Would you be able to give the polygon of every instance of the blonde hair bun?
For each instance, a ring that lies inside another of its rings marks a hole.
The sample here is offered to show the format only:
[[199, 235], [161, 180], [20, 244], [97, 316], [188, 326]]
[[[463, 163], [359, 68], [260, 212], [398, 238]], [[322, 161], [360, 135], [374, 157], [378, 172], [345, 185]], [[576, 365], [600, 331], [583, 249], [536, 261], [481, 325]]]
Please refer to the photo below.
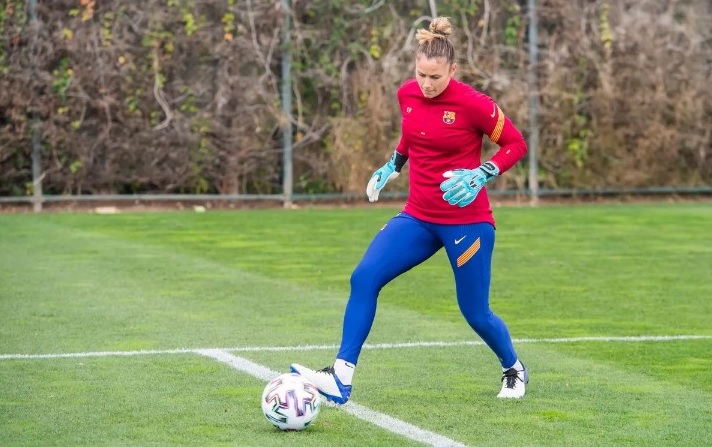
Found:
[[435, 17], [431, 22], [429, 26], [429, 31], [435, 34], [447, 37], [451, 36], [452, 30], [452, 25], [447, 17]]

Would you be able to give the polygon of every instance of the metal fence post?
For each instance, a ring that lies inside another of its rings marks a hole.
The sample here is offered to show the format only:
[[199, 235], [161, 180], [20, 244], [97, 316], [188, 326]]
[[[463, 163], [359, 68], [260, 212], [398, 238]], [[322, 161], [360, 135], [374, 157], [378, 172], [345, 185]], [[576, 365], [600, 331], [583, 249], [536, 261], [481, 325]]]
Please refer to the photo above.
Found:
[[530, 203], [534, 206], [538, 205], [539, 195], [538, 168], [538, 146], [539, 126], [538, 122], [539, 104], [539, 95], [537, 74], [538, 56], [538, 31], [536, 7], [536, 0], [528, 0], [529, 32], [528, 46], [529, 52], [528, 83], [529, 97], [528, 95], [529, 117], [529, 140], [528, 144], [529, 162], [529, 175], [528, 182], [530, 193]]
[[[35, 110], [32, 114], [31, 129], [31, 143], [32, 147], [31, 156], [32, 164], [33, 206], [33, 210], [36, 214], [42, 211], [43, 203], [42, 181], [43, 177], [41, 162], [41, 137], [39, 127], [38, 129], [40, 119], [38, 114]], [[31, 40], [30, 59], [31, 73], [33, 81], [38, 80], [36, 64], [37, 39], [39, 24], [37, 16], [37, 0], [28, 0], [26, 6], [29, 12], [30, 20]]]
[[284, 121], [282, 129], [283, 135], [283, 183], [284, 207], [291, 207], [293, 198], [293, 150], [292, 100], [291, 57], [291, 46], [290, 42], [291, 26], [291, 0], [282, 0], [284, 19], [283, 36], [281, 54], [281, 74], [282, 78], [281, 83], [282, 108], [284, 116]]

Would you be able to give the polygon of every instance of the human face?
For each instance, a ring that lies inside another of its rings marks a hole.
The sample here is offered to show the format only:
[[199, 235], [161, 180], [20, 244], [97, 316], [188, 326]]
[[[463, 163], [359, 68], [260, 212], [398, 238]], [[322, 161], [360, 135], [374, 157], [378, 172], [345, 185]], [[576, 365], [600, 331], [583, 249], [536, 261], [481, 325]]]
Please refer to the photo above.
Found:
[[441, 94], [447, 86], [456, 70], [458, 64], [454, 63], [450, 64], [445, 57], [429, 58], [421, 54], [416, 57], [415, 66], [415, 75], [421, 91], [426, 98], [434, 98]]

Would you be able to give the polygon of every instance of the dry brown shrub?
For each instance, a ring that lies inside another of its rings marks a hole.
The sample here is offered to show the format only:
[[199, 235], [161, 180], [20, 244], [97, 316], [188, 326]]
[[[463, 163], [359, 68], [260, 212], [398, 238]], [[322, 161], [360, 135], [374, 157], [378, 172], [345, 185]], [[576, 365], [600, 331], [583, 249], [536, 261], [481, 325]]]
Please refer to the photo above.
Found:
[[[231, 7], [223, 0], [193, 0], [125, 2], [117, 0], [98, 1], [88, 21], [69, 13], [84, 6], [77, 0], [38, 1], [38, 27], [33, 27], [10, 7], [5, 8], [0, 50], [0, 195], [31, 193], [31, 124], [35, 123], [41, 135], [44, 187], [46, 193], [209, 192], [228, 194], [282, 192], [282, 132], [288, 119], [281, 110], [281, 40], [285, 24], [281, 3], [271, 0], [236, 1]], [[712, 74], [712, 4], [707, 0], [539, 0], [539, 157], [542, 188], [613, 188], [712, 185], [712, 98], [708, 84]], [[413, 71], [414, 30], [427, 24], [429, 8], [410, 2], [375, 2], [370, 6], [340, 0], [293, 2], [291, 35], [295, 190], [361, 192], [371, 172], [386, 162], [398, 140], [400, 121], [395, 90]], [[459, 57], [458, 77], [493, 97], [527, 137], [529, 133], [527, 33], [526, 2], [475, 1], [471, 2], [436, 2], [439, 12], [452, 18]], [[497, 181], [496, 188], [524, 188], [527, 168], [525, 161]], [[190, 29], [188, 15], [194, 19], [195, 29]], [[392, 186], [405, 189], [405, 181]]]

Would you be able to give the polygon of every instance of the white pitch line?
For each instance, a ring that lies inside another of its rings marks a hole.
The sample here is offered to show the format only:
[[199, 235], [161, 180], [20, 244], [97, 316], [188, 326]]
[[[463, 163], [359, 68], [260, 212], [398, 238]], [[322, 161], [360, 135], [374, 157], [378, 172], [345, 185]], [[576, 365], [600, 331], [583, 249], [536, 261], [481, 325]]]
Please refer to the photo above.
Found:
[[[465, 445], [448, 438], [420, 428], [406, 422], [368, 408], [350, 401], [346, 405], [333, 406], [358, 418], [371, 423], [391, 432], [402, 436], [414, 441], [424, 443], [436, 447], [466, 447]], [[206, 356], [227, 364], [238, 370], [249, 374], [266, 382], [281, 374], [261, 365], [219, 349], [208, 349], [204, 350], [196, 350], [195, 353]]]
[[186, 349], [152, 350], [118, 351], [79, 352], [73, 353], [39, 354], [0, 354], [0, 360], [44, 359], [75, 358], [100, 357], [121, 356], [154, 355], [177, 354], [193, 354], [195, 349], [184, 348]]
[[[535, 338], [513, 339], [513, 344], [536, 344], [559, 343], [598, 342], [652, 342], [698, 340], [712, 339], [712, 335], [663, 335], [661, 336], [612, 336], [556, 338]], [[363, 349], [388, 349], [442, 347], [473, 346], [485, 346], [483, 341], [470, 340], [472, 341], [456, 341], [452, 342], [438, 341], [408, 342], [394, 343], [364, 344]], [[302, 345], [296, 346], [261, 347], [257, 346], [247, 347], [219, 348], [225, 351], [236, 352], [267, 352], [300, 351], [330, 350], [339, 349], [339, 345]]]
[[[157, 350], [111, 351], [41, 354], [0, 354], [0, 360], [48, 359], [120, 356], [182, 354], [189, 354], [197, 351], [214, 349], [231, 352], [288, 352], [326, 350], [333, 350], [338, 349], [338, 345], [298, 345], [296, 346], [253, 346], [222, 348], [188, 348]], [[557, 338], [535, 338], [513, 339], [514, 344], [576, 343], [581, 342], [661, 342], [699, 340], [712, 340], [712, 335], [662, 335], [658, 336], [612, 336]], [[452, 342], [424, 341], [420, 342], [365, 344], [363, 349], [389, 349], [468, 346], [484, 346], [483, 341], [456, 341]]]

